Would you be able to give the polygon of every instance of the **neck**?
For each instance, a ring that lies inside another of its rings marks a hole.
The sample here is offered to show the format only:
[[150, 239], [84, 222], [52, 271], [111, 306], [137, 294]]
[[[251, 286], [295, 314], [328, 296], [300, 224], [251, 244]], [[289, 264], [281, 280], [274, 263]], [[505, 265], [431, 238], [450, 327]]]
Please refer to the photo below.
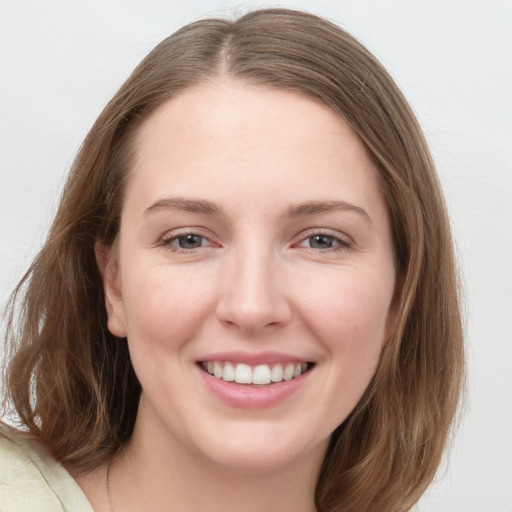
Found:
[[132, 440], [123, 453], [111, 464], [109, 480], [111, 508], [113, 512], [128, 512], [146, 510], [172, 510], [176, 512], [208, 511], [213, 512], [237, 512], [241, 510], [248, 512], [274, 511], [285, 512], [313, 512], [315, 487], [323, 457], [324, 447], [301, 456], [284, 466], [254, 470], [227, 468], [206, 459], [202, 456], [191, 452], [174, 439], [166, 439], [164, 444], [156, 437], [146, 436], [143, 429], [136, 428]]

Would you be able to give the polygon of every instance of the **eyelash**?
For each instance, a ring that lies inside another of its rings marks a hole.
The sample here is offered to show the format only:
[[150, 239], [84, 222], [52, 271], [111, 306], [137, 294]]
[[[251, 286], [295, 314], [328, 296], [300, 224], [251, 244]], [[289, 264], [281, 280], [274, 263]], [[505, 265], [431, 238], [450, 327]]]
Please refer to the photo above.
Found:
[[[301, 238], [298, 243], [293, 244], [293, 247], [303, 248], [308, 251], [327, 253], [335, 253], [347, 250], [352, 246], [352, 241], [348, 237], [344, 238], [326, 231], [312, 231], [306, 236]], [[212, 242], [206, 237], [194, 231], [189, 231], [165, 237], [161, 240], [161, 246], [176, 253], [190, 254], [203, 247], [209, 248], [214, 247], [221, 247]], [[201, 242], [207, 241], [209, 245], [196, 247], [188, 249], [173, 245], [173, 243], [189, 236], [194, 236], [201, 239]], [[323, 248], [318, 248], [304, 246], [300, 245], [306, 242], [315, 238], [315, 237], [329, 239], [334, 246]]]
[[160, 245], [167, 249], [172, 251], [172, 252], [188, 254], [195, 252], [196, 250], [205, 246], [202, 245], [196, 248], [187, 249], [177, 246], [172, 246], [173, 242], [178, 241], [185, 238], [189, 236], [194, 236], [201, 239], [201, 241], [206, 240], [211, 245], [206, 247], [216, 246], [208, 238], [194, 231], [188, 231], [183, 233], [175, 234], [163, 238]]
[[[311, 231], [308, 235], [302, 238], [298, 244], [294, 245], [298, 247], [302, 247], [306, 250], [311, 251], [325, 253], [335, 253], [348, 250], [352, 245], [352, 241], [347, 237], [343, 238], [337, 233], [335, 234], [331, 232], [327, 231]], [[300, 245], [310, 240], [316, 238], [314, 237], [329, 239], [334, 244], [332, 247], [322, 248], [317, 248], [304, 246]]]

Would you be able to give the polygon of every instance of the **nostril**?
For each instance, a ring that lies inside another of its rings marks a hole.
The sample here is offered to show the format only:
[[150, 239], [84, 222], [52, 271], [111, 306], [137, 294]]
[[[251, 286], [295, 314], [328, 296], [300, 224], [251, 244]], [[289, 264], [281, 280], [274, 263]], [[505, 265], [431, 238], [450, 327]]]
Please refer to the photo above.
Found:
[[217, 311], [217, 318], [226, 326], [232, 328], [237, 328], [245, 332], [256, 332], [263, 329], [265, 330], [277, 328], [287, 323], [291, 316], [288, 305], [284, 304], [269, 303], [251, 304], [233, 301], [231, 304], [219, 304]]
[[[220, 293], [217, 305], [217, 317], [225, 326], [236, 327], [242, 331], [251, 332], [263, 329], [275, 328], [287, 322], [291, 316], [290, 305], [283, 292], [284, 285], [277, 268], [274, 268], [273, 262], [268, 253], [268, 247], [259, 245], [245, 246], [242, 240], [241, 247], [226, 266], [220, 287]], [[254, 236], [250, 235], [253, 241]]]

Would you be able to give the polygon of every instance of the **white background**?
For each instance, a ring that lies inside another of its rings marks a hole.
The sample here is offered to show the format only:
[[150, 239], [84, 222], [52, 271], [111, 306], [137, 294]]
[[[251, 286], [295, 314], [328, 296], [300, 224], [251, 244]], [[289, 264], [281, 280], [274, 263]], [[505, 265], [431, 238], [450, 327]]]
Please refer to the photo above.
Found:
[[296, 0], [277, 3], [193, 0], [176, 2], [160, 0], [128, 1], [0, 0], [0, 304], [4, 304], [10, 291], [43, 241], [66, 173], [81, 142], [98, 113], [134, 67], [153, 46], [183, 24], [205, 16], [236, 15], [257, 7], [282, 6], [303, 9], [328, 17], [350, 31], [380, 58], [404, 91], [424, 127], [434, 155], [450, 207], [464, 278], [467, 307], [467, 339], [469, 370], [468, 396], [465, 414], [446, 465], [419, 505], [422, 512], [512, 512], [512, 503], [512, 177], [512, 0], [368, 0]]

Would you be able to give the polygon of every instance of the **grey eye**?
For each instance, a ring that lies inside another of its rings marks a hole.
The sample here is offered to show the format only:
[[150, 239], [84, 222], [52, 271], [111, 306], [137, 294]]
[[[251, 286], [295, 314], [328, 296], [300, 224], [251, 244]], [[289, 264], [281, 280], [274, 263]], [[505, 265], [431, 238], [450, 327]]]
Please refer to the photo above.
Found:
[[186, 235], [179, 236], [174, 239], [174, 244], [183, 249], [193, 249], [201, 247], [203, 244], [203, 237], [199, 235], [193, 234], [188, 234]]
[[326, 235], [315, 235], [308, 238], [309, 242], [309, 247], [317, 249], [325, 249], [332, 248], [335, 243], [334, 237]]

